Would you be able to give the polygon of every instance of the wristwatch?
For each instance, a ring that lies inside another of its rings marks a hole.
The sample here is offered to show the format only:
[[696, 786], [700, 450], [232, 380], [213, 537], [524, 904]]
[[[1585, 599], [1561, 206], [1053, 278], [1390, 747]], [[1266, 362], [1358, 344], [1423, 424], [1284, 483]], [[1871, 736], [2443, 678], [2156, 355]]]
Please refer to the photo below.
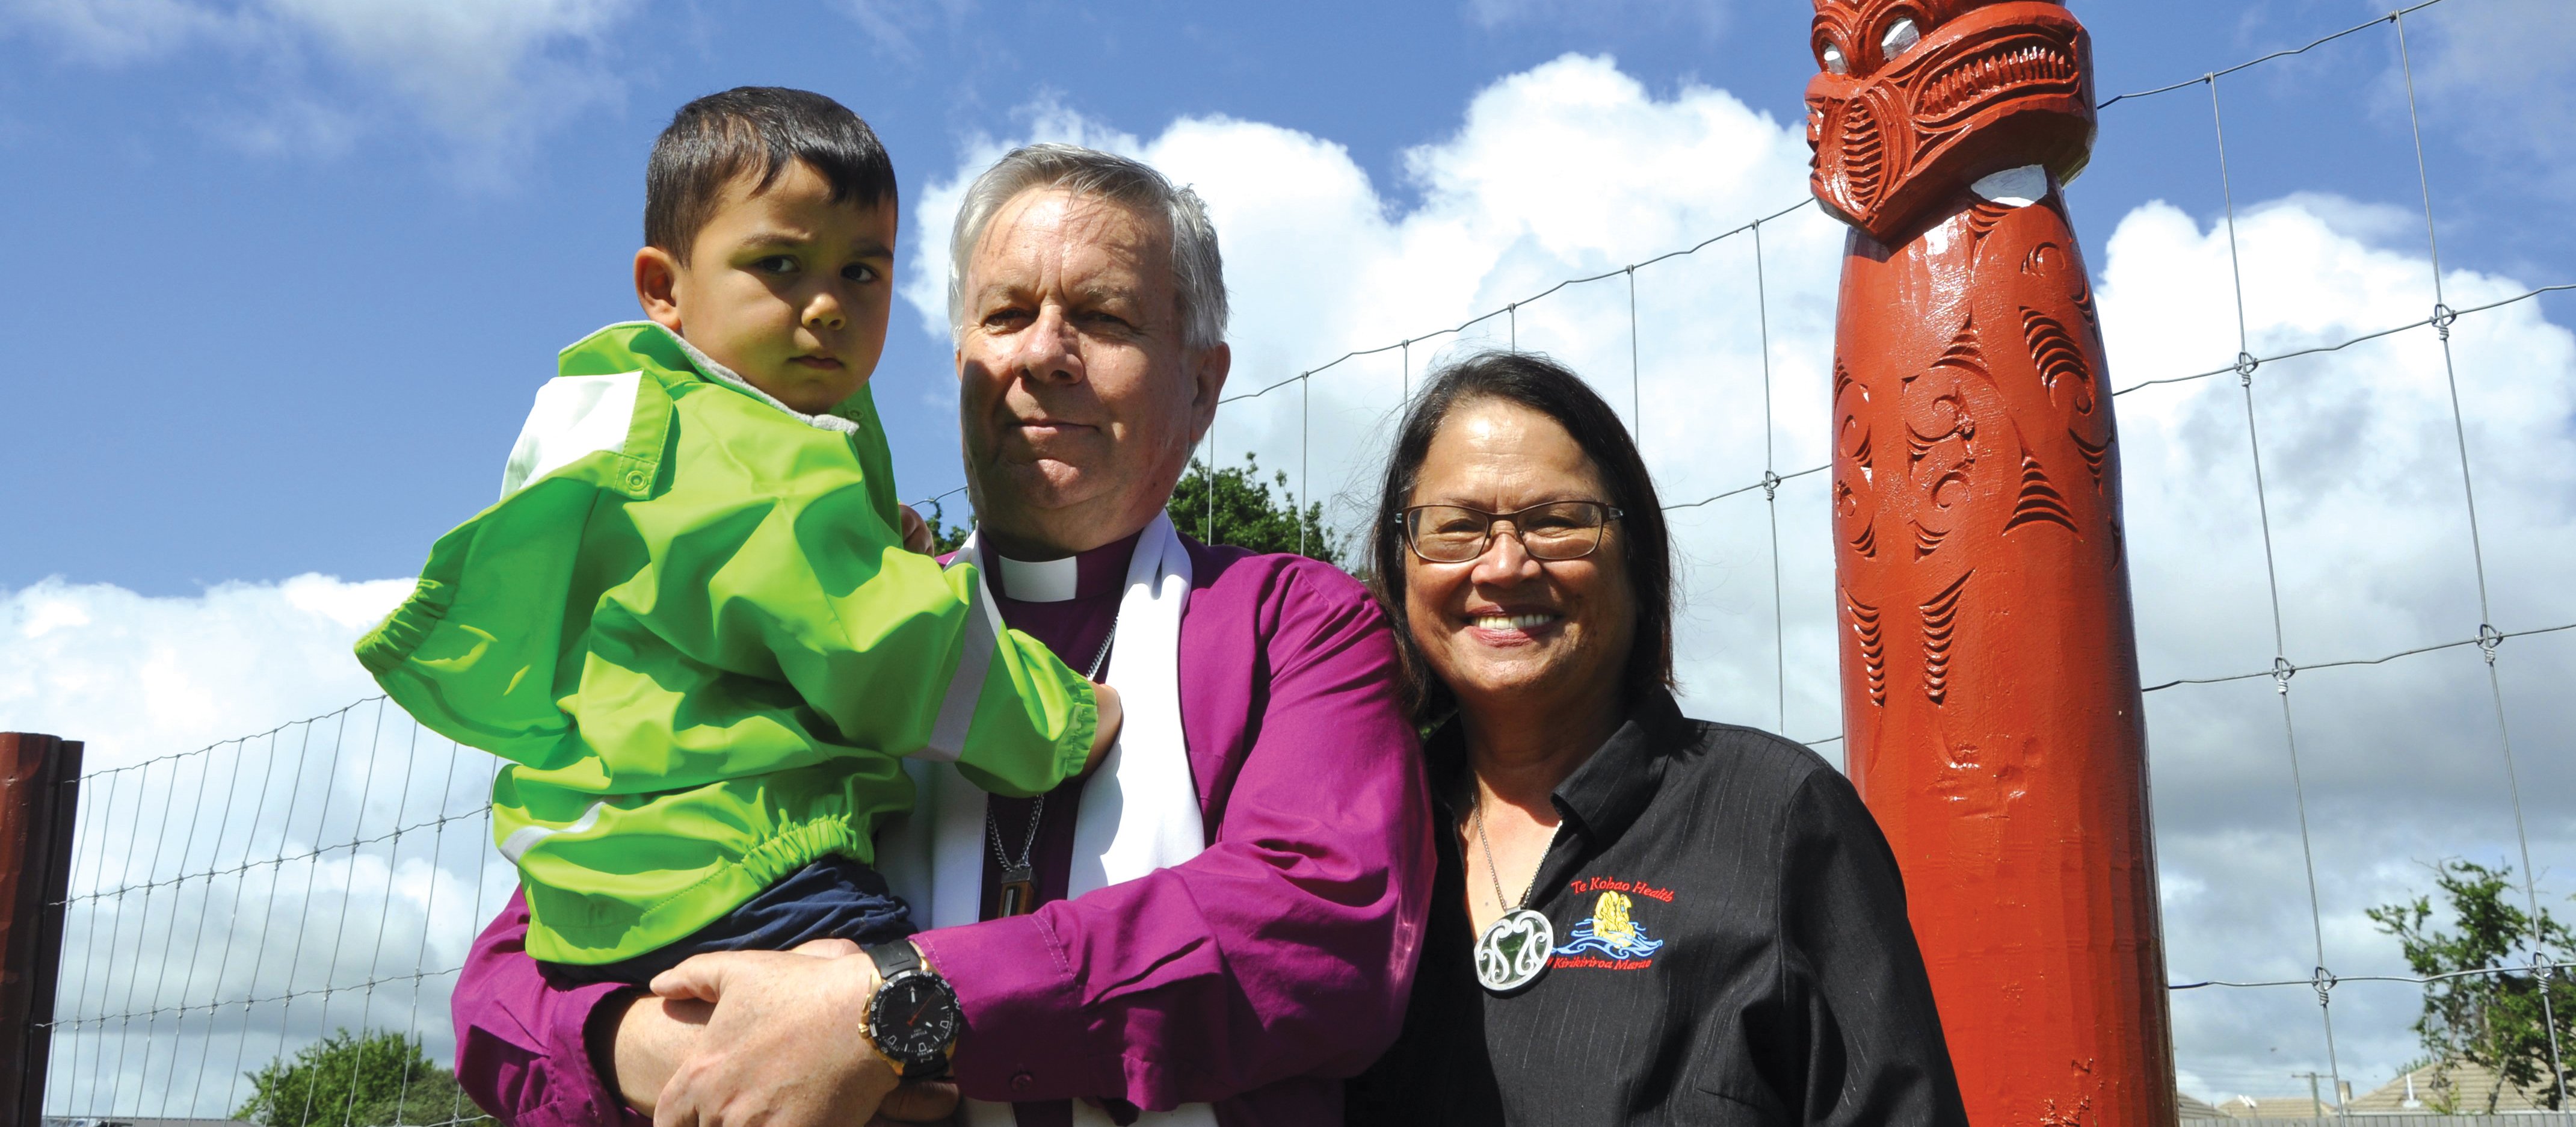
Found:
[[867, 1007], [865, 1030], [880, 1052], [896, 1063], [899, 1075], [905, 1080], [934, 1079], [946, 1075], [950, 1052], [962, 1027], [962, 1011], [952, 986], [925, 965], [910, 941], [897, 941], [866, 949], [881, 975], [882, 983]]

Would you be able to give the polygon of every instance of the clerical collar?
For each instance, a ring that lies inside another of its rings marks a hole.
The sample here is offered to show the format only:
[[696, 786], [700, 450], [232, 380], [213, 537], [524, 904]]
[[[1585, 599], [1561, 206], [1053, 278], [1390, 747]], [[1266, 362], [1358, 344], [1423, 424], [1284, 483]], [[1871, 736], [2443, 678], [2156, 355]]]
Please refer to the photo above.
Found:
[[989, 577], [1002, 597], [1021, 602], [1046, 603], [1072, 601], [1122, 590], [1139, 533], [1072, 556], [1048, 561], [1021, 561], [993, 552], [990, 557], [995, 564]]

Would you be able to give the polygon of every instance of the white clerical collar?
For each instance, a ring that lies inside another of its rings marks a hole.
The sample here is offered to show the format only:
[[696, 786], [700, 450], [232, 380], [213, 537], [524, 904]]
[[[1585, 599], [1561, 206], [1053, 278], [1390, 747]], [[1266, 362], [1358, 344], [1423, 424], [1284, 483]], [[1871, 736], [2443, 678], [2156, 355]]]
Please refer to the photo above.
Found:
[[982, 550], [981, 557], [992, 562], [987, 571], [1002, 598], [1020, 602], [1055, 603], [1115, 595], [1125, 589], [1139, 535], [1131, 535], [1066, 558], [1036, 562], [1013, 559], [989, 549]]
[[1009, 598], [1017, 601], [1041, 603], [1065, 602], [1076, 598], [1080, 587], [1080, 565], [1078, 557], [1070, 556], [1044, 561], [1021, 561], [994, 553], [993, 557], [1001, 576], [1001, 586]]

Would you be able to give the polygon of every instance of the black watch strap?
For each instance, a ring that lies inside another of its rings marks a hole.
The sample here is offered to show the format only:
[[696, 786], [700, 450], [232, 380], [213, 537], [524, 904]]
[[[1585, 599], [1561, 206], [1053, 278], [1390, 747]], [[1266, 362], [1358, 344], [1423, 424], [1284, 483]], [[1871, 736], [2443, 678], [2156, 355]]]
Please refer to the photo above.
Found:
[[908, 940], [898, 940], [865, 949], [883, 979], [891, 979], [907, 971], [926, 969], [916, 949]]

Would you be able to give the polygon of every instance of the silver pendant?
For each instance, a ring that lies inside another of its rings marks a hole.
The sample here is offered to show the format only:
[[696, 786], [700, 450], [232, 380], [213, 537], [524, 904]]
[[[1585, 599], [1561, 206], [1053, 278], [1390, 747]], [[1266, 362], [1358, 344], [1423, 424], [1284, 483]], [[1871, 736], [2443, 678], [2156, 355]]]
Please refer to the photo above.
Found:
[[1542, 914], [1525, 908], [1513, 910], [1490, 924], [1477, 941], [1475, 964], [1479, 981], [1486, 990], [1499, 994], [1515, 991], [1535, 980], [1546, 968], [1554, 948], [1552, 923]]

